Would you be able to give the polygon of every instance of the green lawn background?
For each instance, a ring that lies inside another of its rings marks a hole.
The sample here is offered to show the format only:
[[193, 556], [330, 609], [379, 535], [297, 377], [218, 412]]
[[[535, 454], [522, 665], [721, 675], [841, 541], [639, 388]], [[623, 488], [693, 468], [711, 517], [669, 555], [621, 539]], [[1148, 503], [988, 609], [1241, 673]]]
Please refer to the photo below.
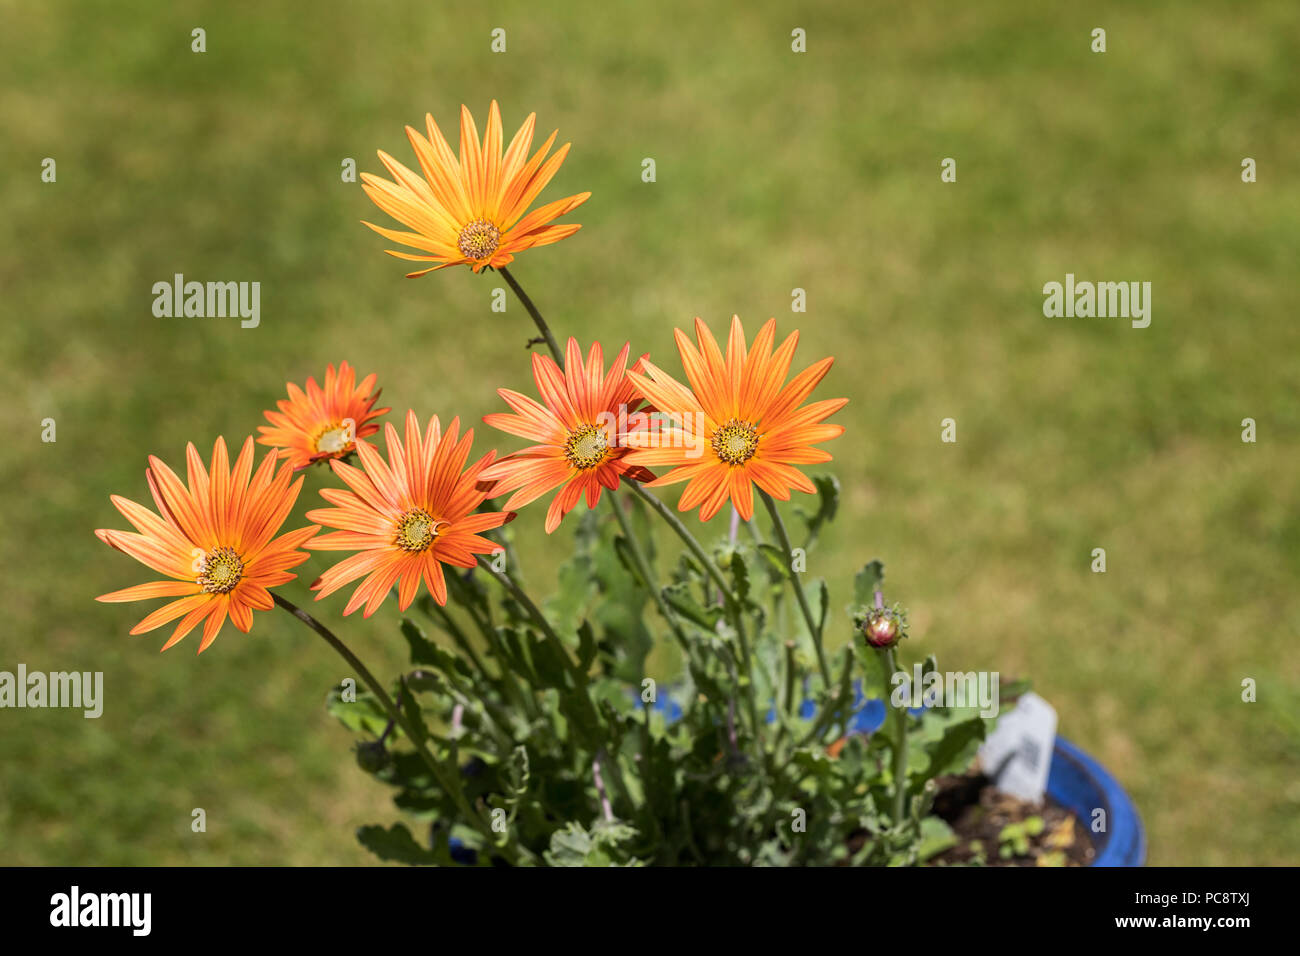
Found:
[[[195, 635], [159, 656], [166, 632], [129, 637], [145, 605], [97, 605], [94, 595], [147, 579], [150, 572], [95, 540], [94, 527], [125, 527], [108, 494], [148, 501], [142, 473], [149, 453], [179, 465], [186, 441], [243, 440], [285, 388], [341, 359], [379, 375], [388, 404], [473, 421], [500, 409], [497, 386], [529, 390], [523, 310], [488, 311], [495, 278], [457, 269], [411, 281], [359, 219], [386, 220], [339, 171], [344, 157], [373, 172], [379, 147], [413, 163], [402, 129], [432, 111], [450, 136], [462, 101], [481, 117], [497, 97], [510, 135], [530, 110], [574, 148], [543, 201], [591, 189], [575, 238], [519, 257], [513, 270], [561, 334], [632, 346], [676, 370], [670, 331], [700, 314], [718, 331], [731, 314], [801, 330], [799, 363], [837, 356], [820, 396], [848, 395], [832, 467], [845, 487], [842, 513], [808, 570], [827, 577], [842, 608], [856, 567], [879, 555], [915, 624], [905, 659], [936, 650], [942, 667], [1027, 675], [1060, 712], [1061, 730], [1105, 762], [1132, 792], [1147, 821], [1151, 863], [1274, 864], [1300, 860], [1300, 529], [1297, 284], [1300, 225], [1300, 10], [1294, 2], [1097, 4], [610, 3], [1, 3], [1, 362], [12, 405], [0, 457], [2, 498], [0, 670], [103, 670], [108, 701], [98, 721], [67, 711], [0, 711], [0, 864], [367, 863], [352, 829], [398, 818], [384, 790], [352, 767], [349, 735], [323, 713], [325, 691], [345, 674], [332, 654], [282, 613], [259, 614], [249, 637], [228, 627], [200, 659]], [[202, 280], [261, 281], [262, 326], [243, 331], [235, 319], [155, 319], [150, 287], [178, 272]], [[1041, 286], [1070, 272], [1082, 279], [1152, 281], [1153, 324], [1043, 317]], [[316, 607], [385, 674], [402, 662], [396, 607], [342, 623], [342, 597]], [[531, 577], [544, 580], [551, 552], [538, 506], [517, 522]], [[285, 593], [298, 600], [331, 557], [320, 556]], [[296, 514], [314, 506], [326, 475], [312, 474]], [[477, 448], [517, 446], [480, 426]], [[1107, 548], [1108, 573], [1089, 573], [1092, 548]], [[939, 182], [942, 158], [957, 158], [958, 182]], [[958, 443], [939, 442], [940, 420], [958, 421]], [[1240, 441], [1242, 418], [1258, 421], [1258, 444]], [[1090, 52], [1092, 28], [1107, 29], [1107, 53]], [[1242, 184], [1239, 164], [1257, 159], [1259, 182]], [[42, 158], [57, 159], [57, 183], [40, 182]], [[1258, 703], [1240, 701], [1244, 677], [1258, 680]], [[793, 288], [807, 290], [808, 313], [791, 314]], [[494, 27], [507, 30], [507, 53], [489, 51]], [[207, 30], [207, 53], [190, 52], [193, 28]], [[57, 420], [57, 443], [40, 442], [43, 418]], [[656, 159], [657, 183], [641, 182], [642, 158]], [[807, 53], [790, 51], [793, 28], [807, 30]], [[194, 807], [207, 811], [207, 833], [190, 832]]]

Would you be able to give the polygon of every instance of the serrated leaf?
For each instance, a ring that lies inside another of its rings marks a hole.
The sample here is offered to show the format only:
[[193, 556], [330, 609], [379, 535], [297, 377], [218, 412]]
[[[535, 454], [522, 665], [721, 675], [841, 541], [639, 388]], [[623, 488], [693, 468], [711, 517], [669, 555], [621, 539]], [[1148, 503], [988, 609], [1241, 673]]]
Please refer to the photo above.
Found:
[[562, 690], [568, 686], [568, 669], [561, 655], [567, 653], [549, 638], [529, 632], [529, 648], [536, 680], [533, 688], [556, 688]]
[[415, 694], [406, 689], [403, 682], [403, 691], [399, 705], [406, 725], [403, 730], [415, 735], [413, 742], [418, 748], [429, 736], [422, 710]]
[[409, 646], [412, 665], [431, 667], [453, 681], [458, 680], [473, 681], [475, 677], [474, 671], [466, 661], [456, 654], [429, 640], [422, 629], [412, 620], [404, 618], [401, 623], [401, 631]]
[[435, 647], [426, 637], [422, 629], [412, 621], [404, 618], [401, 622], [401, 632], [408, 644], [411, 665], [437, 666], [438, 662], [435, 652]]
[[438, 854], [419, 845], [405, 825], [398, 823], [387, 829], [377, 825], [364, 826], [358, 829], [357, 836], [359, 842], [380, 859], [385, 861], [403, 863], [409, 865], [436, 865], [439, 861]]
[[807, 528], [806, 548], [813, 545], [824, 525], [833, 520], [837, 512], [840, 494], [840, 486], [837, 477], [831, 474], [814, 475], [812, 480], [817, 489], [818, 497], [818, 509], [810, 514], [797, 506], [794, 511], [804, 522]]
[[618, 821], [600, 821], [589, 831], [576, 822], [570, 822], [564, 829], [555, 831], [551, 837], [550, 846], [544, 855], [549, 865], [570, 867], [587, 866], [631, 866], [640, 865], [638, 860], [627, 858], [621, 846], [631, 841], [638, 833], [634, 828]]
[[339, 687], [334, 687], [327, 695], [326, 710], [349, 730], [355, 733], [369, 733], [379, 737], [387, 725], [388, 716], [375, 697], [366, 690], [357, 689], [355, 701], [345, 701], [342, 697]]
[[716, 606], [708, 608], [703, 607], [696, 597], [690, 584], [685, 581], [666, 586], [663, 590], [663, 595], [667, 603], [677, 612], [707, 631], [713, 633], [724, 614], [724, 609]]
[[854, 577], [854, 599], [857, 604], [864, 607], [870, 607], [874, 605], [874, 595], [877, 590], [883, 588], [885, 570], [883, 562], [877, 559], [867, 563]]
[[521, 802], [527, 793], [530, 781], [530, 767], [527, 749], [521, 745], [516, 747], [512, 753], [510, 761], [505, 770], [507, 788], [503, 802], [508, 814], [507, 821], [512, 824], [516, 819]]
[[738, 549], [732, 553], [730, 561], [730, 570], [732, 575], [733, 585], [736, 597], [743, 605], [748, 599], [750, 588], [749, 572], [742, 554]]

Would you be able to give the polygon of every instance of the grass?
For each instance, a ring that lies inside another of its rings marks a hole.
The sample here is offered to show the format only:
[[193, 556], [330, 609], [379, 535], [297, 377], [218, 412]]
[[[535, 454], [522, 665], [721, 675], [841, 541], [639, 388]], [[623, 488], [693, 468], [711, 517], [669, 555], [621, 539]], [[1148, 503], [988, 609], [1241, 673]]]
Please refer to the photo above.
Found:
[[[0, 864], [366, 863], [351, 829], [397, 816], [382, 791], [351, 766], [349, 735], [323, 714], [324, 692], [345, 674], [323, 645], [284, 615], [264, 614], [248, 638], [228, 628], [200, 660], [193, 638], [159, 657], [160, 636], [128, 637], [139, 607], [96, 605], [92, 596], [145, 579], [138, 567], [95, 541], [92, 528], [123, 526], [107, 495], [143, 498], [145, 455], [178, 461], [187, 441], [242, 440], [285, 387], [342, 358], [379, 376], [392, 405], [474, 421], [499, 407], [495, 388], [527, 386], [524, 312], [491, 313], [493, 279], [455, 270], [411, 281], [359, 220], [380, 215], [339, 171], [346, 156], [375, 171], [377, 147], [410, 159], [401, 126], [499, 98], [509, 127], [531, 110], [575, 147], [545, 199], [591, 189], [575, 238], [521, 257], [513, 270], [559, 332], [652, 351], [672, 369], [671, 330], [700, 314], [718, 330], [731, 313], [802, 330], [800, 358], [838, 357], [823, 394], [850, 396], [833, 466], [846, 489], [842, 513], [811, 565], [844, 604], [855, 568], [879, 555], [915, 626], [907, 656], [936, 650], [943, 665], [1027, 675], [1060, 712], [1061, 729], [1115, 771], [1144, 811], [1154, 864], [1277, 864], [1300, 859], [1300, 638], [1296, 266], [1300, 253], [1299, 15], [1293, 2], [1108, 4], [1034, 10], [1016, 2], [945, 5], [742, 4], [499, 4], [451, 13], [430, 4], [144, 4], [4, 2], [1, 283], [6, 307], [0, 352], [15, 405], [0, 460], [6, 519], [0, 550], [7, 606], [0, 669], [103, 670], [108, 703], [99, 721], [64, 711], [0, 711]], [[1043, 318], [1041, 286], [1070, 272], [1083, 279], [1152, 281], [1153, 325]], [[153, 318], [151, 285], [174, 275], [262, 282], [262, 326], [244, 331], [236, 320]], [[319, 607], [381, 674], [401, 663], [395, 608], [342, 625], [337, 600]], [[548, 559], [539, 510], [520, 517], [524, 557], [540, 579]], [[313, 505], [325, 476], [314, 474], [297, 513]], [[507, 29], [508, 53], [489, 52], [492, 28]], [[1108, 29], [1108, 52], [1089, 52], [1094, 26]], [[957, 158], [958, 182], [939, 182], [942, 158]], [[1258, 160], [1259, 182], [1240, 182], [1244, 156]], [[1089, 572], [1094, 547], [1107, 549], [1107, 574]], [[807, 290], [808, 313], [791, 315], [792, 289]], [[943, 418], [958, 421], [957, 443], [938, 441]], [[790, 52], [792, 28], [807, 30], [808, 53]], [[1258, 704], [1240, 701], [1244, 677], [1258, 681]], [[57, 160], [57, 183], [40, 182], [42, 158]], [[1244, 417], [1258, 422], [1258, 443], [1240, 441]], [[193, 28], [207, 30], [207, 53], [190, 52]], [[207, 811], [207, 833], [190, 832], [192, 809]], [[57, 443], [39, 440], [45, 417], [57, 420]], [[657, 182], [640, 179], [645, 157], [656, 160]]]

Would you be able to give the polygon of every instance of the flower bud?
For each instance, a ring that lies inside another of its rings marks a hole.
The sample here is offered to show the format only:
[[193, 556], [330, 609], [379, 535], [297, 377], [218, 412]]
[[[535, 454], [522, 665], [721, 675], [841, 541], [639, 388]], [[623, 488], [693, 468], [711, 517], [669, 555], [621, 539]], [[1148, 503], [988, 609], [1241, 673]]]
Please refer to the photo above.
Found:
[[890, 608], [875, 608], [868, 613], [862, 623], [861, 628], [866, 641], [870, 646], [881, 649], [892, 647], [900, 639], [905, 636], [903, 623], [898, 613]]

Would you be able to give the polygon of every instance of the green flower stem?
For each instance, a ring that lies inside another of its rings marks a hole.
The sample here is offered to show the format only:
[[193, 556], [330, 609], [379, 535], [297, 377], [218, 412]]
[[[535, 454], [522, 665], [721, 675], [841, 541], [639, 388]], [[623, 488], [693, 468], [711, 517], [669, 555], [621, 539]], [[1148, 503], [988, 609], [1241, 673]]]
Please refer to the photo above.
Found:
[[795, 645], [793, 641], [785, 641], [785, 676], [784, 709], [787, 715], [794, 715], [794, 704], [795, 676], [797, 666], [795, 656]]
[[503, 586], [507, 591], [524, 609], [547, 638], [553, 641], [565, 652], [563, 656], [572, 670], [576, 671], [576, 665], [569, 656], [567, 647], [538, 607], [508, 573], [497, 570], [483, 555], [478, 555], [478, 564]]
[[[509, 574], [495, 569], [484, 556], [478, 555], [478, 564], [500, 583], [515, 600], [523, 607], [530, 617], [547, 638], [555, 643], [566, 666], [574, 680], [576, 689], [580, 691], [586, 682], [586, 676], [578, 667], [567, 647], [542, 612], [527, 594]], [[594, 712], [594, 706], [587, 695], [583, 694], [590, 709]]]
[[743, 618], [743, 610], [730, 584], [700, 543], [668, 506], [639, 483], [631, 482], [631, 486], [637, 495], [658, 513], [686, 545], [724, 595], [727, 610], [737, 634], [745, 669], [751, 684], [750, 692], [744, 694], [748, 713], [756, 742], [761, 746], [763, 726], [759, 721], [752, 691], [753, 669], [748, 638]]
[[667, 604], [653, 575], [643, 550], [623, 510], [621, 497], [614, 491], [606, 491], [610, 504], [625, 538], [628, 542], [633, 559], [658, 609], [671, 628], [688, 661], [691, 656], [691, 647], [684, 631], [676, 615]]
[[784, 554], [787, 574], [803, 615], [809, 634], [814, 646], [823, 682], [828, 689], [833, 686], [830, 671], [824, 649], [821, 631], [815, 622], [800, 580], [790, 561], [793, 550], [786, 528], [775, 503], [768, 493], [759, 488], [758, 492], [769, 512], [780, 547]]
[[524, 851], [510, 843], [498, 845], [498, 838], [489, 825], [468, 803], [455, 773], [449, 775], [428, 750], [421, 735], [411, 726], [382, 685], [342, 640], [304, 611], [276, 592], [271, 592], [275, 603], [308, 626], [322, 638], [343, 658], [374, 694], [391, 721], [401, 727], [432, 774], [444, 791], [450, 794], [464, 818], [478, 830], [489, 846], [498, 849], [512, 863], [520, 863]]
[[[905, 818], [907, 799], [907, 727], [908, 711], [905, 703], [902, 707], [894, 709], [893, 770], [894, 796], [893, 817], [896, 825], [901, 824]], [[880, 655], [886, 678], [886, 694], [891, 685], [893, 676], [898, 670], [894, 648], [889, 648]]]
[[[761, 750], [764, 726], [759, 719], [753, 693], [754, 669], [747, 632], [744, 624], [743, 611], [738, 602], [733, 598], [728, 601], [728, 606], [733, 609], [733, 626], [735, 627], [742, 654], [742, 658], [749, 684], [748, 690], [744, 695], [746, 706], [756, 741]], [[764, 759], [767, 760], [767, 756], [764, 752]]]
[[[484, 618], [471, 601], [465, 601], [464, 606], [466, 612], [478, 628], [498, 662], [501, 682], [520, 710], [532, 720], [540, 715], [531, 692], [525, 692], [511, 669], [505, 664], [506, 658], [500, 637], [490, 620]], [[464, 647], [469, 648], [469, 640], [462, 636]], [[443, 615], [449, 622], [451, 617], [443, 608]]]
[[[486, 682], [493, 684], [499, 679], [491, 673], [473, 647], [472, 642], [444, 607], [430, 600], [428, 606], [432, 617], [439, 620], [458, 648], [467, 656]], [[522, 711], [532, 717], [537, 716], [530, 707], [531, 698], [524, 695], [511, 672], [502, 664], [499, 681], [506, 688], [506, 693]], [[499, 705], [485, 698], [482, 703], [491, 715], [495, 724], [504, 730], [510, 725]], [[495, 632], [485, 626], [476, 614], [470, 609], [468, 612], [497, 654], [499, 661], [504, 661], [503, 656], [494, 643]]]
[[506, 572], [497, 571], [484, 556], [478, 555], [478, 564], [494, 578], [525, 610], [537, 626], [547, 638], [555, 643], [559, 654], [574, 683], [575, 693], [585, 707], [588, 719], [597, 725], [603, 725], [604, 721], [586, 689], [588, 678], [573, 659], [567, 647], [542, 612], [532, 600]]
[[523, 290], [510, 272], [505, 267], [501, 267], [496, 270], [500, 273], [532, 318], [548, 347], [556, 363], [563, 369], [564, 361], [563, 355], [548, 325], [530, 298]]
[[672, 510], [667, 505], [637, 482], [629, 483], [636, 494], [659, 514], [674, 531], [701, 564], [708, 575], [721, 590], [730, 603], [734, 603], [732, 588], [720, 570], [700, 544]]
[[474, 666], [486, 680], [492, 680], [493, 676], [487, 668], [458, 623], [450, 616], [445, 607], [429, 599], [427, 604], [420, 605], [433, 618], [440, 623], [443, 628], [452, 638], [458, 647], [471, 661]]

